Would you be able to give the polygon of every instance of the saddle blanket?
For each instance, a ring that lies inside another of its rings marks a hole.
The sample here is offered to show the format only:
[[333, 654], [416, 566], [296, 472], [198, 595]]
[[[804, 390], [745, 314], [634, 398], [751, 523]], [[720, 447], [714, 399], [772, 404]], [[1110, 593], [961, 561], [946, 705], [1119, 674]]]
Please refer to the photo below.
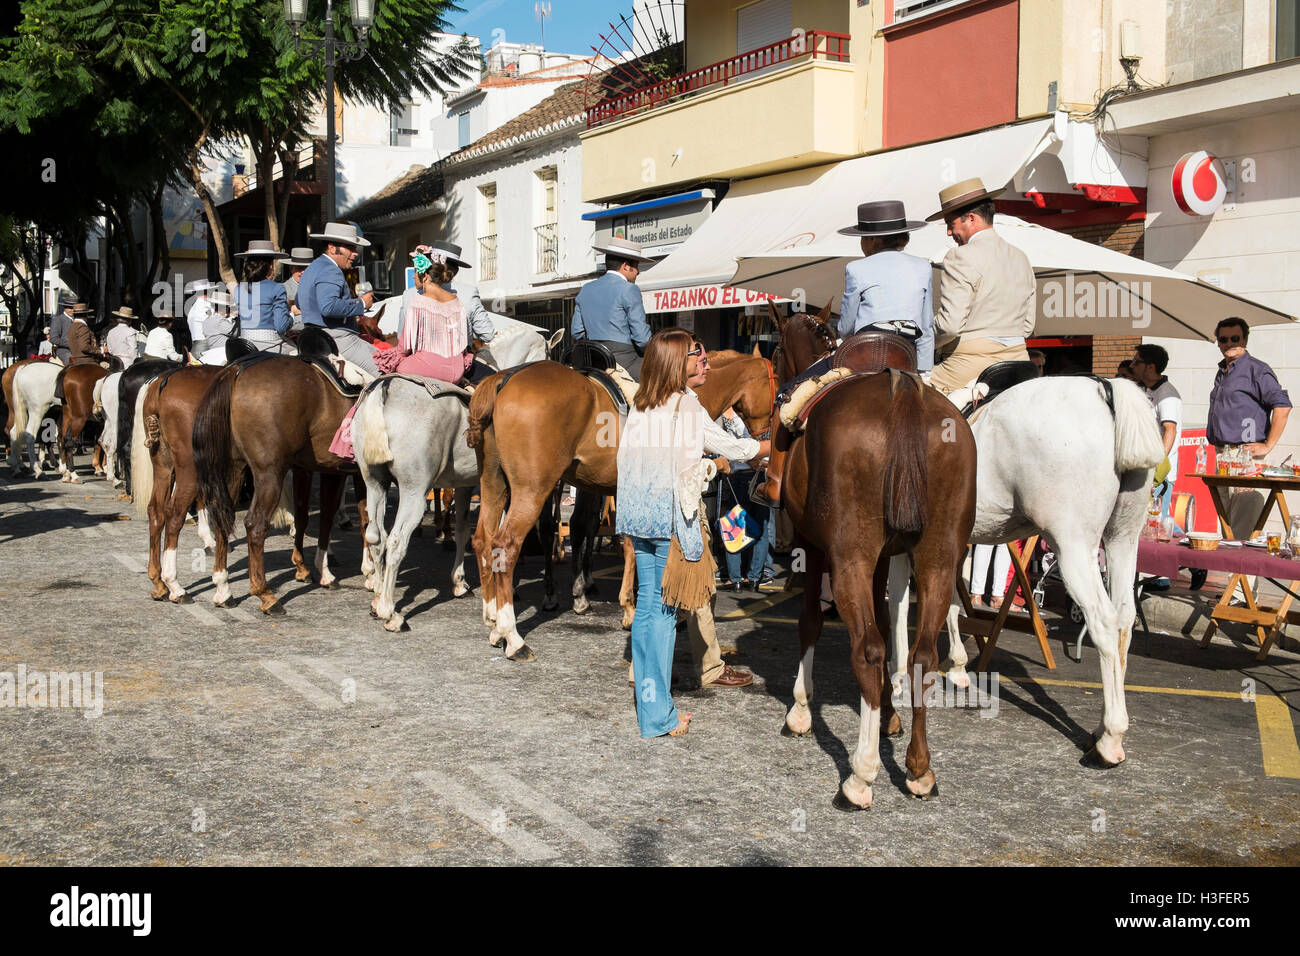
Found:
[[637, 383], [622, 365], [617, 364], [608, 373], [621, 390], [627, 400], [629, 406], [632, 405], [639, 387]]

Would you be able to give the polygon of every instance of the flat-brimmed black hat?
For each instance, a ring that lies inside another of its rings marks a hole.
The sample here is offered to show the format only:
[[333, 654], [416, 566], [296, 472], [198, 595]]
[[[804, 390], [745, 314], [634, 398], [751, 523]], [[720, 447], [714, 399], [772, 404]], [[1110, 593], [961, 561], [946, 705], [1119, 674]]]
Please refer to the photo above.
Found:
[[441, 240], [436, 240], [426, 243], [431, 249], [442, 254], [447, 262], [461, 269], [471, 269], [471, 265], [462, 258], [462, 247], [456, 244]]
[[885, 200], [863, 203], [857, 207], [857, 224], [837, 230], [839, 234], [857, 236], [883, 236], [915, 231], [925, 227], [926, 222], [907, 220], [903, 201]]

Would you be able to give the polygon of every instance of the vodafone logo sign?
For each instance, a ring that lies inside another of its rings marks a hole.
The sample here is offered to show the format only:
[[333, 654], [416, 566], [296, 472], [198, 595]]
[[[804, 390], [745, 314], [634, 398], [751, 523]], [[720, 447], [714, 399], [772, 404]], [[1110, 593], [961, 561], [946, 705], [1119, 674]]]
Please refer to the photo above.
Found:
[[1178, 207], [1186, 214], [1196, 216], [1211, 216], [1222, 204], [1227, 192], [1227, 181], [1224, 169], [1217, 157], [1206, 151], [1202, 150], [1186, 154], [1175, 165], [1172, 176], [1172, 192]]

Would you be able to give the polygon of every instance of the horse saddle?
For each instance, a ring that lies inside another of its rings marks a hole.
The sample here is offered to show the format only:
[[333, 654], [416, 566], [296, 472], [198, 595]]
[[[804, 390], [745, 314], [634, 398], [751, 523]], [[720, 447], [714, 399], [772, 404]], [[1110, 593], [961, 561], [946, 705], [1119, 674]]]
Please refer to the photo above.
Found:
[[600, 343], [584, 339], [579, 339], [573, 343], [563, 356], [562, 363], [582, 373], [602, 386], [609, 394], [621, 418], [627, 418], [630, 406], [630, 399], [615, 375], [620, 366], [608, 347]]
[[247, 340], [237, 337], [231, 337], [226, 340], [225, 347], [225, 352], [227, 364], [233, 363], [240, 359], [261, 352], [257, 347]]
[[916, 348], [912, 341], [900, 334], [868, 328], [851, 335], [835, 351], [832, 361], [832, 368], [848, 368], [851, 372], [870, 374], [890, 369], [913, 373], [917, 371]]
[[969, 420], [978, 406], [986, 404], [998, 395], [1021, 383], [1038, 377], [1037, 365], [1029, 361], [1009, 361], [996, 363], [986, 368], [976, 379], [976, 386], [984, 385], [988, 387], [987, 394], [976, 402], [967, 403], [962, 409], [962, 416]]
[[343, 380], [331, 358], [338, 355], [337, 342], [317, 326], [305, 326], [298, 338], [298, 358], [320, 370], [326, 377], [328, 381], [336, 387], [344, 397], [355, 399], [361, 394], [364, 386], [352, 384]]
[[[849, 382], [869, 378], [881, 373], [877, 372], [858, 372], [843, 374], [820, 387], [795, 415], [793, 427], [787, 425], [792, 432], [800, 433], [805, 429], [808, 417], [816, 405], [829, 394]], [[888, 367], [880, 371], [888, 372], [890, 379], [890, 397], [892, 398], [904, 381], [909, 381], [921, 390], [927, 387], [916, 371]]]

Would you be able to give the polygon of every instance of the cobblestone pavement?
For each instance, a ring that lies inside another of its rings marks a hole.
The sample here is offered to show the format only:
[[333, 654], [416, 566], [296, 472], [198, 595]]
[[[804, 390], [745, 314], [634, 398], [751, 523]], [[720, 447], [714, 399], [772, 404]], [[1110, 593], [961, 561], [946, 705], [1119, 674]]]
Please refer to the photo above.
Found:
[[410, 631], [389, 635], [372, 619], [359, 572], [359, 530], [344, 532], [331, 563], [343, 586], [336, 592], [293, 581], [286, 535], [269, 539], [268, 572], [289, 616], [268, 619], [247, 596], [242, 536], [232, 557], [235, 610], [215, 609], [193, 525], [181, 537], [181, 581], [197, 599], [188, 607], [152, 602], [144, 572], [146, 529], [102, 479], [72, 486], [48, 479], [0, 484], [0, 672], [101, 672], [102, 716], [67, 708], [0, 707], [0, 863], [153, 864], [306, 863], [486, 864], [1263, 863], [1300, 863], [1300, 764], [1293, 721], [1300, 696], [1300, 657], [1282, 650], [1260, 665], [1245, 647], [1224, 641], [1200, 652], [1186, 635], [1155, 634], [1147, 657], [1138, 639], [1129, 663], [1127, 762], [1103, 772], [1078, 763], [1102, 708], [1095, 650], [1075, 665], [1053, 644], [1058, 668], [1049, 672], [1031, 638], [1007, 633], [993, 662], [1001, 677], [996, 710], [937, 708], [930, 711], [930, 742], [942, 796], [918, 803], [904, 791], [903, 742], [886, 740], [872, 811], [845, 815], [829, 805], [858, 734], [857, 691], [848, 668], [846, 631], [832, 622], [818, 650], [812, 738], [780, 737], [799, 650], [789, 592], [719, 596], [719, 631], [730, 662], [752, 668], [757, 682], [745, 690], [691, 690], [688, 642], [678, 640], [676, 697], [696, 717], [686, 738], [641, 741], [626, 675], [627, 635], [619, 629], [613, 556], [599, 557], [601, 600], [587, 616], [540, 612], [539, 560], [527, 561], [519, 593], [520, 628], [540, 660], [514, 665], [487, 644], [478, 598], [450, 598], [450, 557], [426, 526], [398, 583]]

